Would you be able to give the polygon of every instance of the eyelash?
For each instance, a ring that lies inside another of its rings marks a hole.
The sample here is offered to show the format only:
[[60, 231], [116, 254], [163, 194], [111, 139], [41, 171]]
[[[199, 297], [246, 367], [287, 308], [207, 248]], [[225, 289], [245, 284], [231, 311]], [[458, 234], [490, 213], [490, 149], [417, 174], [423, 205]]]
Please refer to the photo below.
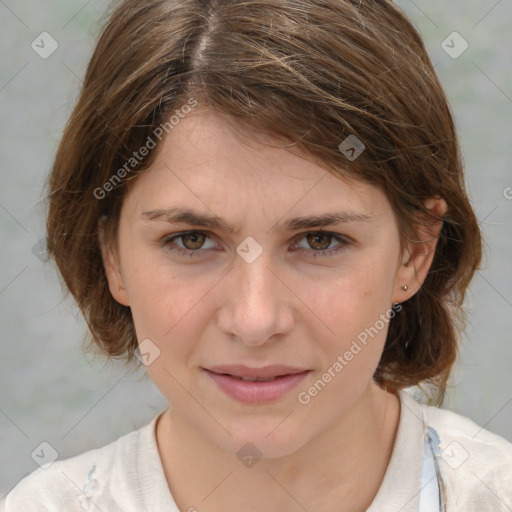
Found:
[[[300, 235], [296, 240], [298, 241], [293, 244], [295, 245], [308, 235], [328, 235], [339, 242], [340, 242], [340, 246], [334, 249], [322, 250], [311, 250], [313, 254], [312, 258], [333, 256], [343, 250], [351, 243], [348, 238], [335, 233], [324, 231], [314, 231], [312, 232], [307, 232]], [[192, 234], [196, 234], [203, 235], [209, 238], [208, 233], [195, 230], [193, 230], [164, 237], [162, 240], [162, 245], [174, 253], [180, 256], [195, 257], [201, 254], [205, 249], [190, 250], [179, 247], [172, 247], [170, 246], [173, 240]], [[303, 251], [308, 249], [299, 249]]]

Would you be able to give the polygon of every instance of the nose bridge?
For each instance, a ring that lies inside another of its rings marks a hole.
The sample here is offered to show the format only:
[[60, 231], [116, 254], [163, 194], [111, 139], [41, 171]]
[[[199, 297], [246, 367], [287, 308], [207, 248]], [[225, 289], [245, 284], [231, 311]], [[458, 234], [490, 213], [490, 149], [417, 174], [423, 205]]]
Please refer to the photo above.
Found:
[[269, 250], [259, 256], [253, 261], [249, 263], [243, 260], [236, 263], [237, 268], [235, 274], [237, 278], [240, 289], [240, 294], [241, 304], [247, 303], [247, 306], [262, 306], [276, 300], [277, 291], [277, 286], [275, 273], [270, 270], [272, 264]]
[[237, 257], [234, 262], [235, 268], [235, 274], [238, 284], [242, 288], [240, 296], [241, 302], [249, 305], [254, 301], [259, 301], [266, 298], [263, 302], [267, 303], [276, 298], [271, 296], [272, 290], [276, 290], [275, 282], [276, 278], [275, 274], [269, 269], [276, 266], [272, 259], [272, 251], [267, 247], [264, 248], [256, 239], [251, 236], [247, 236], [236, 248]]
[[255, 259], [250, 262], [242, 257], [236, 258], [228, 289], [223, 291], [224, 296], [221, 307], [225, 310], [221, 316], [223, 319], [221, 327], [226, 333], [235, 335], [248, 344], [261, 344], [275, 334], [284, 332], [290, 328], [292, 319], [288, 306], [282, 284], [276, 276], [275, 265], [272, 261], [270, 251], [263, 251]]
[[[270, 250], [263, 250], [253, 259], [248, 260], [241, 256], [235, 264], [236, 268], [235, 273], [239, 290], [237, 295], [240, 306], [249, 308], [256, 307], [262, 312], [274, 302], [276, 301], [278, 292], [275, 274], [269, 268], [273, 265]], [[243, 243], [237, 250], [239, 251], [243, 250]], [[250, 251], [254, 251], [254, 248], [250, 247]]]

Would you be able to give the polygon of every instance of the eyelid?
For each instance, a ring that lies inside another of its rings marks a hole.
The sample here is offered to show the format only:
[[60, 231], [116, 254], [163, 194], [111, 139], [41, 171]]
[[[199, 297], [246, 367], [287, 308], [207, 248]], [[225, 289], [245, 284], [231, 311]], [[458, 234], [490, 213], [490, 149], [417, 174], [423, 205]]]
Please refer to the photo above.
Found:
[[[161, 243], [165, 245], [169, 243], [174, 239], [183, 237], [187, 235], [194, 234], [203, 235], [213, 241], [213, 238], [216, 238], [216, 235], [208, 231], [200, 230], [189, 230], [187, 231], [179, 232], [171, 234], [165, 236], [161, 239]], [[199, 252], [207, 249], [198, 249], [195, 251], [189, 250], [192, 252]]]
[[[302, 232], [294, 236], [292, 243], [293, 248], [295, 249], [299, 241], [310, 235], [321, 234], [330, 236], [339, 242], [338, 246], [330, 249], [318, 250], [302, 248], [296, 249], [300, 252], [306, 252], [311, 254], [310, 258], [322, 257], [326, 257], [337, 254], [350, 245], [353, 245], [357, 242], [352, 238], [346, 235], [340, 233], [336, 233], [320, 229]], [[207, 230], [189, 230], [164, 236], [161, 241], [162, 245], [167, 247], [172, 240], [178, 238], [191, 234], [199, 234], [211, 239], [216, 237], [216, 235]], [[169, 250], [177, 254], [192, 256], [199, 255], [213, 248], [192, 250], [177, 246]]]
[[316, 254], [322, 255], [328, 253], [335, 254], [340, 251], [346, 246], [351, 244], [355, 244], [355, 240], [345, 235], [324, 230], [319, 229], [317, 230], [309, 231], [302, 233], [298, 235], [294, 238], [293, 247], [295, 248], [298, 243], [303, 239], [309, 235], [327, 235], [338, 242], [338, 245], [333, 248], [329, 249], [318, 250], [302, 248], [298, 248], [299, 252], [301, 250]]
[[[339, 233], [332, 232], [321, 229], [312, 230], [303, 232], [295, 235], [292, 239], [293, 242], [299, 241], [308, 235], [322, 234], [327, 235], [331, 235], [332, 237], [342, 241], [355, 243], [355, 241], [350, 237], [346, 235]], [[175, 238], [191, 234], [198, 234], [203, 235], [209, 238], [217, 238], [215, 234], [209, 231], [205, 230], [188, 230], [167, 235], [163, 237], [162, 242], [168, 242]], [[202, 249], [198, 249], [196, 252]]]

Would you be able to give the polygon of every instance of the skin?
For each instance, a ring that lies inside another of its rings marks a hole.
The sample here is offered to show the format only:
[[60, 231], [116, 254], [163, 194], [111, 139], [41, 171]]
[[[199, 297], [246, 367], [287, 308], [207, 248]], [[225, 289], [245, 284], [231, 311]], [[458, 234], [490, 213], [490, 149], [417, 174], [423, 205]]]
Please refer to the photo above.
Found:
[[[378, 189], [362, 182], [346, 183], [310, 161], [288, 151], [244, 142], [230, 123], [206, 109], [186, 116], [164, 140], [152, 167], [132, 184], [122, 206], [117, 244], [102, 246], [105, 270], [113, 297], [132, 310], [138, 341], [149, 339], [161, 352], [146, 370], [171, 405], [158, 420], [156, 432], [160, 457], [171, 492], [181, 511], [270, 511], [334, 510], [363, 511], [370, 505], [382, 482], [392, 451], [400, 415], [398, 397], [382, 390], [371, 380], [384, 346], [388, 324], [306, 405], [299, 403], [297, 393], [308, 389], [346, 351], [361, 332], [372, 325], [396, 303], [406, 301], [421, 287], [433, 259], [440, 221], [417, 233], [423, 243], [412, 244], [401, 251], [397, 223], [387, 197]], [[280, 363], [313, 370], [298, 387], [272, 404], [244, 405], [226, 396], [200, 368], [239, 363], [254, 367]], [[222, 217], [237, 228], [235, 232], [148, 219], [142, 213], [179, 206]], [[280, 231], [279, 226], [289, 218], [318, 215], [341, 210], [366, 215], [368, 219], [300, 231]], [[235, 250], [250, 235], [264, 251], [249, 264]], [[236, 454], [249, 441], [263, 454], [253, 467], [245, 467]], [[442, 199], [432, 199], [426, 205], [439, 217], [447, 209]], [[306, 235], [319, 230], [345, 237], [346, 243], [329, 236], [318, 239]], [[207, 234], [203, 238], [167, 238], [192, 230]], [[171, 247], [196, 250], [194, 257], [180, 256]], [[315, 252], [331, 249], [340, 251], [314, 258]]]

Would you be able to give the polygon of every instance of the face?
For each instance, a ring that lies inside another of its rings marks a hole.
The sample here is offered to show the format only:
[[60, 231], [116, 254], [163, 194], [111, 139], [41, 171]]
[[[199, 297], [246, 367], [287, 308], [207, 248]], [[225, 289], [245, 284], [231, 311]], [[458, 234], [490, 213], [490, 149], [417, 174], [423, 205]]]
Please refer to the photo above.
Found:
[[[228, 124], [211, 112], [205, 111], [187, 116], [168, 134], [152, 167], [135, 181], [124, 200], [120, 218], [117, 253], [104, 249], [104, 260], [111, 291], [118, 302], [130, 306], [142, 353], [147, 353], [147, 372], [175, 410], [199, 432], [223, 449], [235, 453], [249, 440], [268, 456], [281, 456], [293, 452], [341, 420], [357, 400], [368, 391], [384, 345], [389, 320], [395, 313], [392, 304], [406, 299], [401, 288], [405, 283], [414, 288], [412, 275], [406, 276], [408, 265], [401, 257], [397, 222], [385, 194], [365, 183], [348, 184], [320, 167], [285, 150], [244, 144]], [[270, 369], [266, 376], [289, 375], [266, 383], [245, 382], [233, 376], [218, 377], [219, 373], [239, 374], [246, 370], [233, 367], [238, 364], [257, 370], [274, 364], [287, 367]], [[335, 214], [337, 218], [320, 226], [310, 219]], [[206, 226], [197, 216], [212, 217]], [[231, 364], [213, 374], [208, 369]], [[174, 219], [183, 210], [190, 213]]]

